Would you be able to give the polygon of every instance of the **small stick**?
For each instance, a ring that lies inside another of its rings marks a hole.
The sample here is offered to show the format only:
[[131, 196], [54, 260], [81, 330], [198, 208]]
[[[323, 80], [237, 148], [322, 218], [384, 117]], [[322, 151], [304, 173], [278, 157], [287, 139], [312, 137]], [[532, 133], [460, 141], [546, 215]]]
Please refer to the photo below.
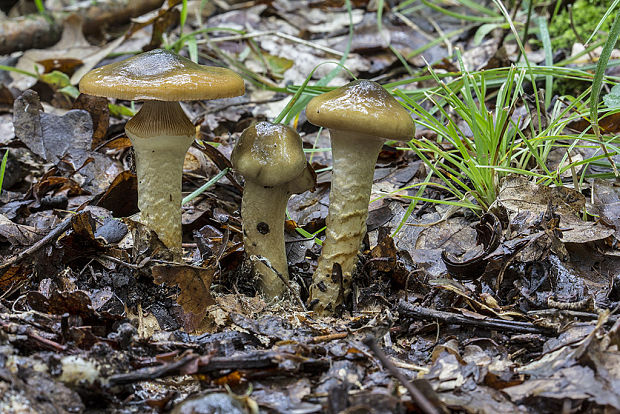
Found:
[[324, 335], [317, 336], [313, 337], [310, 339], [310, 343], [315, 343], [328, 342], [334, 340], [341, 339], [345, 339], [348, 335], [347, 331], [342, 333], [335, 333]]
[[306, 358], [294, 369], [288, 370], [281, 366], [281, 362], [287, 359], [299, 360], [300, 356], [270, 351], [257, 351], [229, 357], [204, 357], [190, 353], [177, 361], [154, 367], [142, 368], [128, 373], [116, 374], [107, 378], [110, 386], [128, 384], [143, 381], [179, 375], [208, 374], [231, 370], [244, 371], [268, 371], [271, 376], [275, 373], [283, 375], [293, 375], [300, 372], [313, 373], [321, 373], [327, 371], [331, 365], [328, 361], [321, 359]]
[[69, 229], [73, 216], [69, 216], [45, 236], [33, 245], [14, 256], [8, 259], [2, 264], [0, 266], [0, 270], [7, 268], [19, 262], [37, 251], [46, 245], [51, 242], [56, 238]]
[[282, 32], [271, 30], [273, 31], [260, 31], [241, 35], [237, 35], [218, 37], [207, 40], [199, 40], [195, 43], [200, 44], [210, 42], [219, 42], [241, 40], [265, 36], [274, 36], [278, 37], [313, 48], [317, 49], [336, 56], [341, 57], [345, 54], [337, 50], [311, 42], [305, 40]]
[[427, 414], [439, 414], [440, 412], [426, 397], [416, 386], [409, 381], [387, 357], [377, 344], [374, 336], [369, 335], [362, 341], [373, 353], [382, 364], [394, 377], [400, 381], [403, 386], [407, 389], [414, 401], [421, 410], [422, 411]]
[[496, 330], [538, 334], [547, 334], [555, 332], [551, 329], [537, 326], [529, 322], [512, 321], [493, 318], [479, 319], [469, 318], [463, 315], [454, 313], [435, 310], [416, 305], [411, 304], [401, 300], [398, 307], [401, 317], [405, 317], [429, 320], [436, 320], [451, 324], [467, 326], [472, 326]]
[[252, 261], [256, 260], [261, 262], [276, 274], [289, 290], [295, 299], [298, 304], [303, 310], [305, 312], [308, 310], [296, 291], [292, 287], [289, 282], [281, 273], [277, 271], [265, 257], [256, 255], [253, 255], [249, 257]]

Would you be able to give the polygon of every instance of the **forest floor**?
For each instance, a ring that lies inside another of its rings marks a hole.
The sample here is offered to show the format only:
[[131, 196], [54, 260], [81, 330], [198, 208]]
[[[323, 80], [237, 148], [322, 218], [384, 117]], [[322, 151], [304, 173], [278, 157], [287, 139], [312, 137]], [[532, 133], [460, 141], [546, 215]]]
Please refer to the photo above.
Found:
[[[259, 413], [565, 413], [620, 412], [620, 249], [620, 188], [607, 159], [616, 160], [620, 94], [611, 88], [620, 78], [615, 49], [602, 81], [600, 137], [590, 130], [590, 90], [610, 25], [603, 25], [588, 47], [582, 45], [599, 21], [579, 22], [603, 13], [585, 13], [575, 1], [572, 23], [560, 27], [568, 9], [555, 3], [530, 9], [520, 2], [504, 4], [513, 28], [496, 1], [244, 1], [121, 1], [79, 2], [45, 1], [43, 14], [30, 2], [0, 2], [8, 14], [0, 20], [0, 158], [6, 153], [0, 197], [0, 411], [4, 413]], [[92, 69], [156, 47], [172, 49], [203, 64], [226, 66], [245, 77], [246, 94], [233, 99], [182, 103], [197, 132], [197, 141], [185, 156], [183, 196], [211, 182], [183, 204], [183, 260], [175, 263], [157, 236], [138, 221], [137, 184], [132, 149], [123, 127], [136, 110], [133, 102], [79, 95], [79, 78]], [[309, 123], [303, 110], [309, 98], [354, 77], [380, 82], [409, 108], [418, 127], [411, 145], [389, 143], [383, 147], [375, 170], [367, 228], [350, 295], [333, 316], [318, 316], [309, 309], [308, 291], [320, 252], [328, 207], [332, 165], [329, 132]], [[289, 199], [285, 236], [292, 291], [271, 302], [258, 292], [259, 283], [245, 257], [240, 212], [243, 178], [231, 169], [230, 154], [241, 132], [254, 121], [274, 119], [287, 110], [286, 121], [300, 133], [310, 164], [317, 173], [317, 188]], [[505, 164], [483, 165], [479, 137], [493, 136], [500, 129], [500, 142], [490, 149]], [[476, 174], [490, 174], [488, 193], [476, 186]], [[287, 106], [309, 76], [307, 90]], [[605, 141], [609, 155], [602, 154], [598, 139]]]

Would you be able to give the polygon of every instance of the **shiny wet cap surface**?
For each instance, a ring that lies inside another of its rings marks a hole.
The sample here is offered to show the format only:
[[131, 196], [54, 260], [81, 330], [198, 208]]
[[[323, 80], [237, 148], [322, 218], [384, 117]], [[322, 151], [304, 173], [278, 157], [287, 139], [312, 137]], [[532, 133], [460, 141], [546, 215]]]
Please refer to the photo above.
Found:
[[92, 95], [129, 100], [152, 100], [171, 101], [206, 100], [238, 96], [244, 94], [244, 84], [242, 78], [233, 71], [223, 68], [198, 65], [190, 60], [167, 50], [157, 49], [92, 70], [81, 79], [79, 86], [80, 92]]
[[377, 83], [366, 80], [357, 80], [313, 98], [309, 103], [306, 109], [307, 118], [313, 124], [331, 129], [352, 131], [375, 136], [390, 140], [406, 141], [412, 138], [415, 132], [414, 123], [410, 115], [387, 90]]

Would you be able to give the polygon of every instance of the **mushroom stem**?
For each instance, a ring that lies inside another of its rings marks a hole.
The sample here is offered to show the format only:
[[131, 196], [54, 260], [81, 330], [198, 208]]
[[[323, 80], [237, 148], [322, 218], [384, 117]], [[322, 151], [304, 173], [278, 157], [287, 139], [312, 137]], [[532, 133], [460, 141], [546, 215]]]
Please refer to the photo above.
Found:
[[[269, 259], [272, 267], [282, 274], [283, 278], [288, 279], [288, 267], [284, 241], [284, 222], [287, 203], [291, 193], [281, 186], [266, 187], [249, 180], [245, 184], [242, 200], [241, 215], [243, 219], [243, 231], [245, 251], [248, 256], [259, 255]], [[262, 289], [265, 295], [270, 298], [281, 296], [285, 288], [284, 283], [276, 274], [263, 263], [254, 261], [253, 265], [256, 273], [260, 276]]]
[[195, 128], [186, 115], [178, 102], [145, 101], [141, 109], [126, 125], [126, 132], [134, 146], [136, 170], [138, 182], [138, 206], [140, 210], [140, 221], [156, 232], [159, 238], [177, 258], [181, 253], [182, 234], [181, 223], [181, 189], [184, 157], [195, 136]]
[[[341, 305], [351, 286], [351, 275], [357, 262], [357, 257], [366, 229], [366, 222], [368, 215], [368, 207], [376, 162], [384, 140], [375, 136], [346, 131], [330, 129], [333, 166], [328, 215], [326, 219], [326, 236], [310, 290], [310, 301], [315, 304], [313, 310], [319, 313], [329, 313], [335, 311], [337, 306]], [[340, 264], [342, 272], [342, 296], [340, 292], [340, 284], [331, 277], [334, 263]]]

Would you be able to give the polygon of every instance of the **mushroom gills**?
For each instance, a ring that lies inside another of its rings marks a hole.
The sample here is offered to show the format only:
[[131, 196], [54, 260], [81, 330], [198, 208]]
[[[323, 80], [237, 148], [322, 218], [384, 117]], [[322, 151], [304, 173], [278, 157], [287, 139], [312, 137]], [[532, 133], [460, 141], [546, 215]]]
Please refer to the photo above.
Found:
[[180, 190], [182, 182], [183, 166], [185, 155], [195, 136], [195, 128], [183, 111], [178, 102], [146, 101], [140, 111], [126, 124], [126, 132], [134, 147], [136, 170], [138, 181], [138, 205], [140, 212], [140, 221], [155, 232], [163, 243], [178, 257], [181, 253], [182, 234], [181, 221], [181, 207], [182, 195]]

